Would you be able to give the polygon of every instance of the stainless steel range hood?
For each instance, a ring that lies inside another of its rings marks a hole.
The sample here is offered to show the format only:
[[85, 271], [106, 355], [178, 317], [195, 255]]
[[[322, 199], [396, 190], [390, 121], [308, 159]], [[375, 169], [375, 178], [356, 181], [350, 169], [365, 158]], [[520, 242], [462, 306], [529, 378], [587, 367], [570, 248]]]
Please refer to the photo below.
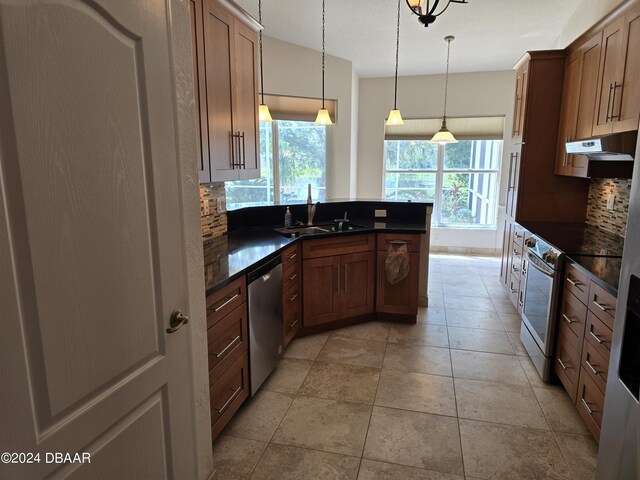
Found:
[[566, 154], [581, 154], [587, 156], [589, 160], [600, 161], [634, 161], [638, 131], [619, 133], [591, 139], [571, 142], [566, 143]]

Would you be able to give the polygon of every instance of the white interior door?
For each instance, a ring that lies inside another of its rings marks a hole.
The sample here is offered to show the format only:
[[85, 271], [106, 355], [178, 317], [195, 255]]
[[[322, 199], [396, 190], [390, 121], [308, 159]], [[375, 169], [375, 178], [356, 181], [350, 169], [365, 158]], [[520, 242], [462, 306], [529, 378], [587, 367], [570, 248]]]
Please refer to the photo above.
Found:
[[[40, 462], [27, 465], [0, 463], [0, 478], [149, 479], [195, 479], [196, 461], [188, 324], [172, 334], [166, 333], [172, 311], [187, 309], [186, 264], [183, 243], [180, 188], [168, 0], [0, 0], [0, 452], [40, 453]], [[91, 463], [48, 463], [52, 452], [91, 454]]]

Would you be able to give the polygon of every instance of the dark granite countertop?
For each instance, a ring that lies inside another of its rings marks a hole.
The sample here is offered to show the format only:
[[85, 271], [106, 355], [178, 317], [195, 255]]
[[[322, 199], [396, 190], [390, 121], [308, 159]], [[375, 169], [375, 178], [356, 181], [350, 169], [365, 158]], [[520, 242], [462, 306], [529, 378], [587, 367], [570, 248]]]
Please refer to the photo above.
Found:
[[604, 257], [584, 256], [572, 255], [567, 257], [567, 261], [571, 263], [584, 272], [598, 284], [610, 293], [617, 297], [618, 291], [620, 272], [622, 262], [622, 258], [612, 257]]
[[390, 222], [382, 222], [371, 220], [352, 218], [351, 222], [362, 227], [346, 232], [333, 232], [319, 233], [293, 238], [288, 238], [274, 231], [278, 226], [249, 227], [231, 231], [227, 235], [204, 242], [205, 287], [207, 296], [228, 283], [277, 255], [287, 246], [303, 239], [360, 234], [370, 232], [382, 233], [386, 232], [420, 234], [426, 233], [426, 223]]

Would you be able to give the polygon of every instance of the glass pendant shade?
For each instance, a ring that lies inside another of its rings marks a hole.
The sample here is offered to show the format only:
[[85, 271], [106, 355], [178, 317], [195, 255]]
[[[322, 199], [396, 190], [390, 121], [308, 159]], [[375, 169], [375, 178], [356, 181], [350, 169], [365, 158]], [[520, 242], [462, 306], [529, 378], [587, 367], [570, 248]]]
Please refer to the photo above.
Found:
[[445, 119], [440, 130], [435, 134], [431, 140], [432, 143], [437, 143], [442, 145], [450, 143], [458, 143], [458, 142], [453, 135], [448, 129], [446, 125], [446, 119]]
[[404, 122], [399, 109], [394, 109], [392, 110], [391, 110], [385, 125], [404, 125]]
[[413, 9], [422, 9], [424, 5], [424, 0], [407, 0], [407, 2], [410, 8]]
[[259, 111], [258, 113], [260, 122], [268, 123], [273, 121], [268, 106], [264, 104], [260, 104], [259, 107]]
[[316, 124], [323, 125], [329, 125], [333, 124], [327, 109], [323, 108], [318, 111], [318, 113], [316, 119], [314, 123]]

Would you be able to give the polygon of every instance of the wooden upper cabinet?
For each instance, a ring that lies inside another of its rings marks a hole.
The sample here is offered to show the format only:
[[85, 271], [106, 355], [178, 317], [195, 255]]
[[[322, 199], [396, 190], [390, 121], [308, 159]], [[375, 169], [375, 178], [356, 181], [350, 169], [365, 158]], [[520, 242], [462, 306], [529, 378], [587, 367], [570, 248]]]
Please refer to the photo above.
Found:
[[194, 61], [194, 72], [196, 95], [196, 113], [198, 117], [198, 132], [200, 163], [200, 183], [206, 183], [259, 177], [258, 133], [257, 34], [260, 26], [239, 7], [236, 12], [233, 2], [225, 1], [224, 5], [218, 0], [191, 0]]
[[512, 133], [512, 138], [517, 139], [522, 138], [523, 132], [526, 104], [527, 88], [528, 76], [529, 62], [524, 62], [516, 71], [516, 87], [514, 105], [514, 113]]
[[638, 80], [640, 73], [640, 6], [636, 6], [603, 30], [603, 36], [596, 104], [597, 109], [594, 117], [593, 134], [598, 135], [636, 130], [640, 117], [640, 84]]
[[602, 41], [602, 32], [599, 32], [584, 43], [579, 49], [581, 60], [580, 89], [579, 104], [577, 113], [576, 128], [574, 139], [585, 139], [590, 138], [593, 134], [593, 121], [596, 105], [596, 99], [598, 87], [598, 74], [600, 66], [600, 62]]
[[579, 104], [582, 67], [582, 58], [581, 51], [578, 50], [569, 55], [566, 59], [563, 89], [563, 93], [560, 117], [560, 123], [558, 135], [558, 141], [556, 165], [555, 172], [562, 175], [570, 174], [570, 168], [565, 146], [566, 143], [576, 138], [576, 130]]

